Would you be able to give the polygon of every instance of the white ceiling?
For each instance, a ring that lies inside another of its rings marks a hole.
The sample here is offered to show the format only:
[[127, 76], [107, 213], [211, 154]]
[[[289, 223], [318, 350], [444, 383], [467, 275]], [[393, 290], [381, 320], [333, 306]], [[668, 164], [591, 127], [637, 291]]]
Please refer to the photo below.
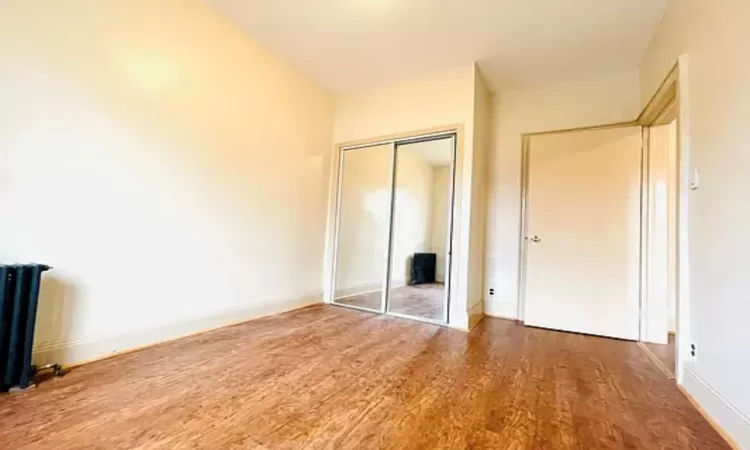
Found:
[[439, 70], [456, 68], [477, 61], [494, 89], [568, 80], [597, 73], [613, 72], [637, 67], [644, 50], [665, 12], [668, 0], [207, 0], [255, 38], [333, 91], [341, 92], [374, 86]]

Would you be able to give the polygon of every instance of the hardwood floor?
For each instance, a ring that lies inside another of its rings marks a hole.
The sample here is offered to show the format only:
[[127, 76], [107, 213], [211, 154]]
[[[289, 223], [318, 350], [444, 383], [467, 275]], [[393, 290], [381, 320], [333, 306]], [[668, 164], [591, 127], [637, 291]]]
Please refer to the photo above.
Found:
[[79, 367], [61, 379], [52, 380], [27, 393], [0, 398], [0, 449], [180, 449], [185, 448], [230, 449], [282, 449], [315, 448], [352, 449], [727, 449], [724, 441], [634, 343], [528, 328], [509, 321], [485, 318], [470, 334], [437, 326], [329, 306], [316, 306], [235, 326]]
[[[444, 283], [429, 283], [431, 284], [412, 285], [402, 286], [391, 289], [390, 302], [390, 311], [411, 316], [431, 319], [440, 321], [444, 321], [445, 287]], [[336, 303], [356, 306], [379, 310], [381, 306], [382, 290], [336, 299]]]

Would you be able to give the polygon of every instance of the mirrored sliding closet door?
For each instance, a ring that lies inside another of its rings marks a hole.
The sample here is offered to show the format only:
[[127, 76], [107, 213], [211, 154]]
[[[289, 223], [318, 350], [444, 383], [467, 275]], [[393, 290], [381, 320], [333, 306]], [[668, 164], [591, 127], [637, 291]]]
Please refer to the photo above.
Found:
[[334, 304], [435, 323], [448, 323], [448, 316], [456, 146], [455, 133], [434, 136], [420, 137], [394, 141], [386, 144], [343, 149], [340, 154], [340, 160], [334, 277]]

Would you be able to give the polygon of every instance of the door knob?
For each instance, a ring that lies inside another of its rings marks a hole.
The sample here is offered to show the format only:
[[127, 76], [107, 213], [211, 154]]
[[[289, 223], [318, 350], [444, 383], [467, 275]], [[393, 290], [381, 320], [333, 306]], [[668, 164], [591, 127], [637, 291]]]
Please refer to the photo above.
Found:
[[541, 241], [541, 238], [539, 236], [535, 235], [527, 238], [528, 239], [532, 242], [537, 243]]

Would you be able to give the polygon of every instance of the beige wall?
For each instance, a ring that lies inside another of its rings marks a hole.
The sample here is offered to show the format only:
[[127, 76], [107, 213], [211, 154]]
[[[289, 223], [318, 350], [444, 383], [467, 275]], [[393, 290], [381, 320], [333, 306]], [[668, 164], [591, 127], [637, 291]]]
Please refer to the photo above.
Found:
[[365, 139], [398, 133], [410, 132], [443, 125], [462, 124], [467, 127], [472, 127], [474, 69], [471, 65], [452, 70], [435, 73], [425, 77], [403, 81], [395, 84], [337, 95], [335, 105], [334, 140], [338, 143]]
[[485, 253], [486, 260], [485, 287], [495, 289], [495, 296], [486, 295], [485, 308], [488, 314], [514, 318], [518, 317], [519, 249], [521, 144], [522, 134], [632, 121], [639, 114], [639, 83], [638, 72], [634, 70], [576, 81], [508, 91], [497, 95], [494, 101], [492, 121], [492, 151], [488, 154], [487, 225]]
[[430, 252], [436, 253], [436, 280], [440, 282], [445, 282], [447, 244], [449, 221], [451, 166], [433, 166], [433, 180], [432, 211], [432, 221], [430, 243]]
[[492, 96], [486, 85], [479, 71], [475, 71], [474, 98], [474, 129], [471, 182], [471, 202], [469, 260], [467, 277], [468, 283], [468, 307], [471, 314], [482, 314], [484, 309], [484, 278], [486, 247], [485, 231], [487, 204], [487, 190], [488, 156], [490, 152], [492, 132]]
[[700, 188], [688, 193], [689, 273], [689, 339], [697, 345], [697, 360], [686, 365], [684, 384], [688, 389], [734, 438], [744, 447], [750, 448], [750, 355], [746, 343], [750, 342], [748, 272], [750, 265], [750, 212], [747, 194], [750, 190], [750, 129], [747, 124], [750, 110], [750, 60], [746, 56], [750, 33], [747, 20], [750, 15], [750, 2], [738, 0], [708, 2], [700, 0], [673, 1], [661, 26], [646, 52], [641, 65], [642, 104], [649, 98], [681, 54], [687, 54], [687, 64], [682, 69], [687, 78], [681, 86], [682, 117], [679, 125], [681, 143], [691, 166], [700, 170]]
[[326, 192], [333, 124], [333, 102], [328, 93], [256, 43], [198, 0], [26, 1], [10, 0], [0, 5], [0, 183], [0, 253], [5, 261], [38, 261], [54, 266], [43, 288], [36, 341], [40, 359], [54, 358], [66, 363], [98, 357], [116, 351], [320, 300]]

